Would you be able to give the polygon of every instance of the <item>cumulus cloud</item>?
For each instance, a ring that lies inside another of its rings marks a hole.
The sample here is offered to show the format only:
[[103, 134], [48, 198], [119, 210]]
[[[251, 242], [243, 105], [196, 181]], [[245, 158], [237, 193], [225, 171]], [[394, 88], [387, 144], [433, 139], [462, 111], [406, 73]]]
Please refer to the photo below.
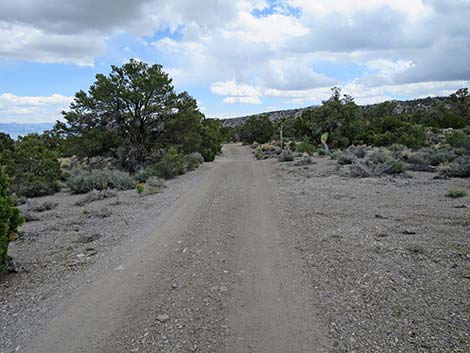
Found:
[[[71, 2], [58, 1], [17, 0], [0, 2], [0, 58], [23, 59], [44, 62], [69, 62], [81, 65], [92, 65], [96, 57], [106, 51], [107, 40], [117, 33], [126, 32], [133, 33], [158, 56], [173, 64], [166, 69], [175, 77], [175, 83], [208, 87], [226, 104], [260, 104], [265, 96], [293, 104], [318, 103], [328, 97], [330, 86], [340, 85], [364, 102], [386, 99], [395, 96], [435, 94], [443, 94], [460, 85], [467, 85], [470, 78], [470, 2], [466, 0], [371, 0], [363, 1], [341, 0], [280, 0], [276, 1], [258, 0], [219, 1], [207, 0], [138, 0], [131, 2], [124, 0], [79, 0]], [[343, 78], [339, 69], [333, 69], [336, 64], [354, 65], [365, 69], [354, 77]], [[142, 36], [151, 36], [163, 29], [177, 35], [159, 36], [150, 40]], [[329, 62], [333, 68], [321, 71], [321, 62]]]
[[68, 107], [74, 97], [69, 97], [58, 94], [54, 94], [50, 96], [19, 96], [9, 93], [4, 93], [0, 95], [0, 122], [4, 123], [9, 122], [23, 123], [38, 122], [55, 122], [60, 116], [60, 112]]

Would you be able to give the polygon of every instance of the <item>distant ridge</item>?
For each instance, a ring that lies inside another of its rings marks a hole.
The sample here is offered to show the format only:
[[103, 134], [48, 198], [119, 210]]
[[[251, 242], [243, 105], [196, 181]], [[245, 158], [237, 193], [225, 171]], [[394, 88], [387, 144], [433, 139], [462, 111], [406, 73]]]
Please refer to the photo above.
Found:
[[[426, 111], [435, 108], [438, 104], [447, 102], [448, 97], [430, 97], [404, 101], [394, 100], [368, 105], [362, 105], [361, 108], [365, 111], [372, 109], [381, 104], [388, 103], [393, 105], [393, 112], [397, 114], [404, 113], [411, 113], [419, 111]], [[268, 112], [233, 118], [225, 119], [221, 119], [224, 127], [236, 127], [244, 124], [249, 117], [256, 116], [268, 116], [271, 121], [275, 121], [282, 118], [296, 118], [302, 115], [303, 112], [307, 110], [314, 110], [320, 106], [309, 106], [309, 107], [294, 109], [275, 111]]]
[[41, 133], [52, 128], [54, 125], [54, 123], [23, 123], [25, 124], [19, 123], [0, 123], [0, 132], [6, 133], [10, 135], [13, 139], [17, 139], [20, 136], [24, 136], [31, 133]]

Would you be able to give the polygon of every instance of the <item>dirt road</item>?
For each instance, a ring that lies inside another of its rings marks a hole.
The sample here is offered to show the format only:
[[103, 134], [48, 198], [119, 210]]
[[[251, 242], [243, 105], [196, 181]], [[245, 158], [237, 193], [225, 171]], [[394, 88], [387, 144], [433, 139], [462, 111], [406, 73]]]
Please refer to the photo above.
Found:
[[302, 264], [294, 253], [295, 249], [284, 241], [280, 225], [283, 216], [278, 210], [273, 181], [273, 162], [258, 162], [253, 159], [249, 149], [236, 145], [225, 145], [223, 158], [214, 163], [205, 177], [194, 185], [156, 220], [141, 220], [155, 225], [152, 230], [137, 242], [130, 239], [119, 266], [103, 272], [83, 285], [72, 297], [63, 299], [54, 318], [45, 324], [38, 337], [33, 337], [26, 351], [36, 353], [73, 352], [241, 352], [320, 352], [329, 351], [324, 326], [319, 321], [314, 300], [315, 294], [302, 270]]

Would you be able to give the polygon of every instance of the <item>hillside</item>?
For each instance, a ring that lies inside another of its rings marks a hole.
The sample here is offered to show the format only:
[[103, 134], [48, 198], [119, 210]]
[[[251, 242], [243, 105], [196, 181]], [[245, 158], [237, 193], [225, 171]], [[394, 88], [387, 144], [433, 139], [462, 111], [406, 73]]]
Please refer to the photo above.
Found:
[[0, 132], [8, 134], [15, 139], [20, 136], [24, 136], [31, 133], [41, 133], [52, 128], [54, 123], [30, 123], [26, 124], [14, 123], [0, 123]]
[[[360, 106], [365, 112], [375, 108], [380, 105], [389, 104], [393, 104], [393, 113], [399, 114], [402, 113], [411, 113], [419, 111], [427, 111], [435, 108], [439, 105], [446, 102], [448, 98], [446, 97], [428, 97], [419, 99], [403, 101], [395, 100], [374, 104]], [[246, 120], [253, 116], [267, 115], [272, 122], [284, 118], [296, 118], [302, 115], [303, 112], [307, 110], [313, 110], [319, 106], [309, 106], [304, 108], [286, 110], [274, 111], [227, 119], [222, 119], [224, 127], [234, 127], [242, 125]]]

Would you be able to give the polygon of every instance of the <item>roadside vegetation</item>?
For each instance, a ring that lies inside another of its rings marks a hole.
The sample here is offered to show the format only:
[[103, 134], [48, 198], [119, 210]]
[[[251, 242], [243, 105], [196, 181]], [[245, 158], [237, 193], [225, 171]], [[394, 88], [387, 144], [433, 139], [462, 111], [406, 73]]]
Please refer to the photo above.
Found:
[[[143, 195], [157, 193], [164, 188], [164, 179], [170, 179], [195, 169], [204, 162], [213, 161], [221, 149], [223, 140], [227, 138], [227, 131], [223, 130], [220, 121], [207, 118], [199, 111], [196, 100], [186, 92], [176, 93], [171, 79], [160, 65], [150, 65], [133, 59], [121, 66], [112, 66], [109, 75], [98, 74], [95, 81], [87, 91], [81, 90], [75, 94], [75, 98], [67, 111], [62, 112], [63, 119], [57, 122], [53, 129], [42, 134], [30, 134], [15, 141], [6, 134], [0, 132], [1, 202], [2, 208], [0, 228], [0, 271], [6, 268], [8, 242], [12, 239], [17, 227], [21, 222], [14, 204], [25, 204], [29, 198], [51, 195], [62, 190], [75, 194], [87, 194], [83, 203], [91, 202], [97, 197], [107, 197], [109, 190], [134, 190]], [[25, 219], [34, 219], [37, 212], [29, 210]]]
[[[328, 156], [345, 169], [343, 173], [353, 177], [366, 177], [403, 174], [407, 171], [437, 172], [441, 177], [470, 177], [470, 94], [467, 88], [461, 89], [448, 97], [421, 100], [413, 109], [409, 109], [400, 102], [387, 102], [362, 108], [355, 103], [353, 97], [342, 94], [340, 88], [333, 88], [331, 98], [327, 100], [319, 107], [304, 111], [301, 116], [270, 122], [268, 116], [253, 116], [241, 127], [231, 129], [232, 138], [238, 138], [246, 144], [252, 144], [256, 159], [277, 158], [281, 161], [289, 160], [288, 154], [283, 150], [290, 150], [296, 158], [312, 156]], [[282, 129], [283, 141], [279, 139]]]

